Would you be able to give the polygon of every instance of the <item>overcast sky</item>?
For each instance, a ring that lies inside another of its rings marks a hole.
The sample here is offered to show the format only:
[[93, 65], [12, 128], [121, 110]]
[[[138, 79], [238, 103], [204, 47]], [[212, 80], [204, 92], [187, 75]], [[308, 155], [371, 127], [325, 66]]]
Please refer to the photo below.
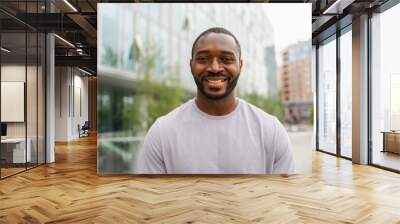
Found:
[[[265, 9], [272, 24], [274, 31], [274, 38], [276, 51], [279, 56], [279, 52], [291, 44], [301, 40], [311, 39], [311, 23], [312, 25], [311, 16], [311, 3], [282, 3], [272, 3], [266, 5]], [[280, 57], [277, 57], [278, 63], [280, 65]]]

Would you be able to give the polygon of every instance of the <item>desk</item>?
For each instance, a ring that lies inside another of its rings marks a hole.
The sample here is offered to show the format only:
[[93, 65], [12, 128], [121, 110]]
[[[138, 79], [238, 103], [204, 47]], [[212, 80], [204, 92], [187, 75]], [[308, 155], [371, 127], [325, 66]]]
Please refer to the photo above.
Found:
[[[31, 140], [29, 137], [27, 140], [28, 143], [26, 149], [27, 149], [25, 154], [25, 138], [7, 138], [5, 139], [1, 139], [2, 150], [1, 155], [2, 153], [2, 158], [6, 160], [6, 162], [13, 163], [20, 163], [31, 162]], [[27, 158], [27, 161], [24, 160]]]
[[399, 131], [393, 132], [395, 131], [384, 131], [380, 133], [383, 133], [383, 151], [381, 152], [390, 152], [398, 154], [400, 154], [400, 133]]

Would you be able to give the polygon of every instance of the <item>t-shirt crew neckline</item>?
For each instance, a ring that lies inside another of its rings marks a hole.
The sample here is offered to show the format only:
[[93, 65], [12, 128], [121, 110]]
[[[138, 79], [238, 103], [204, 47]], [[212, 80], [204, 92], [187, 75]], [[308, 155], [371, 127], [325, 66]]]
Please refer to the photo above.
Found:
[[237, 113], [237, 112], [241, 106], [242, 103], [240, 99], [236, 97], [235, 99], [236, 99], [237, 104], [234, 110], [231, 112], [225, 115], [217, 116], [208, 114], [200, 109], [196, 103], [196, 98], [193, 98], [192, 101], [192, 105], [195, 109], [200, 115], [205, 117], [209, 119], [217, 120], [221, 120], [226, 119], [233, 116], [233, 115]]

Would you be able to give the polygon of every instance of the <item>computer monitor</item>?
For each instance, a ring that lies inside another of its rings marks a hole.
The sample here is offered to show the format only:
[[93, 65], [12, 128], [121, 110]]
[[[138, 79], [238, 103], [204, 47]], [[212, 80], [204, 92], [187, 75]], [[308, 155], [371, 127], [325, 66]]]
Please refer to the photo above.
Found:
[[7, 136], [7, 124], [5, 123], [1, 123], [1, 136]]

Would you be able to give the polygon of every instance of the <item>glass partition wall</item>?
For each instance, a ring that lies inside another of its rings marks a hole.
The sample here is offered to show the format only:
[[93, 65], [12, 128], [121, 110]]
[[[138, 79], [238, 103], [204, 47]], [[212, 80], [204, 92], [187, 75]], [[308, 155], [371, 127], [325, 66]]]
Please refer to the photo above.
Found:
[[[45, 35], [26, 24], [17, 21], [11, 16], [0, 11], [0, 20], [6, 19], [13, 22], [12, 26], [5, 23], [0, 23], [0, 41], [1, 53], [0, 60], [1, 102], [0, 109], [1, 133], [0, 156], [0, 179], [4, 178], [37, 166], [41, 164], [45, 163], [45, 68]], [[37, 12], [39, 1], [34, 2], [19, 2], [18, 5], [21, 10], [25, 12]]]
[[[400, 33], [395, 29], [400, 18], [400, 4], [389, 1], [373, 11], [369, 19], [369, 27], [368, 36], [369, 42], [369, 82], [368, 86], [369, 140], [368, 164], [400, 173], [400, 102], [399, 98], [400, 94], [400, 64], [397, 56], [400, 51]], [[326, 152], [349, 159], [352, 159], [352, 29], [351, 24], [331, 37], [323, 41], [317, 45], [317, 85], [317, 149], [321, 151]]]
[[371, 145], [370, 154], [370, 163], [380, 167], [400, 172], [400, 73], [400, 65], [398, 57], [400, 50], [400, 34], [396, 28], [400, 17], [400, 3], [380, 13], [373, 14], [371, 21], [371, 76], [370, 119], [371, 123], [370, 130]]
[[318, 52], [318, 109], [318, 149], [334, 154], [336, 154], [336, 84], [336, 36], [334, 35], [319, 45]]
[[339, 61], [340, 65], [340, 116], [340, 153], [342, 157], [352, 158], [352, 38], [351, 25], [342, 31], [340, 38], [340, 47], [339, 51], [340, 59]]
[[1, 151], [1, 178], [5, 177], [22, 171], [26, 169], [26, 158], [30, 156], [30, 151], [25, 149], [30, 146], [26, 144], [27, 140], [26, 133], [26, 109], [25, 102], [27, 69], [26, 64], [27, 53], [26, 50], [26, 32], [18, 32], [8, 33], [2, 32], [1, 37], [1, 45], [2, 49], [1, 64], [1, 118], [2, 134], [0, 147]]
[[318, 44], [317, 51], [317, 83], [318, 87], [317, 96], [317, 150], [339, 156], [344, 158], [351, 159], [352, 155], [352, 65], [352, 27], [351, 24]]

